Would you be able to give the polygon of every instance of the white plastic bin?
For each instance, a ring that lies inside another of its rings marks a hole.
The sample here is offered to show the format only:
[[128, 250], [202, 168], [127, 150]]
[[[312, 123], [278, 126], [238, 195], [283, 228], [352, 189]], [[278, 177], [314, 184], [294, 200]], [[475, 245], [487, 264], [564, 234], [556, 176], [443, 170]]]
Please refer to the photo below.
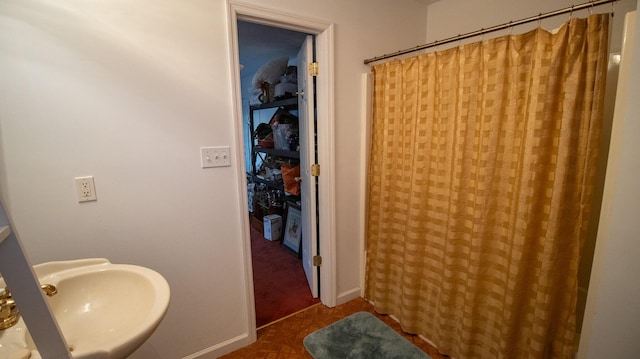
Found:
[[282, 232], [282, 217], [276, 214], [272, 214], [263, 217], [264, 233], [264, 237], [268, 240], [272, 241], [276, 240], [280, 240]]

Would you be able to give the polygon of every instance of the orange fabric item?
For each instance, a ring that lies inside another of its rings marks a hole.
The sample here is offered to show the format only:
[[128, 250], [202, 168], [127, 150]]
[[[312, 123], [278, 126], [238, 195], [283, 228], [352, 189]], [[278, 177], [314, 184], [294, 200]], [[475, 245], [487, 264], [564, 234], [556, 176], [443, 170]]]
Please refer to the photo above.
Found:
[[286, 193], [293, 195], [300, 195], [300, 185], [299, 181], [300, 177], [300, 165], [292, 166], [285, 164], [283, 164], [281, 167], [282, 176], [284, 184], [284, 189]]

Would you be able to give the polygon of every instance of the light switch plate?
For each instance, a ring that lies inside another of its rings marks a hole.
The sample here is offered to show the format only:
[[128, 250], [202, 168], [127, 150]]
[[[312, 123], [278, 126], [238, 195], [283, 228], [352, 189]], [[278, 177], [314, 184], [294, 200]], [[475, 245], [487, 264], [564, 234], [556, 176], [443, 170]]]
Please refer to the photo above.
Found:
[[221, 167], [227, 166], [231, 166], [230, 155], [230, 146], [219, 146], [217, 147], [201, 147], [201, 164], [202, 168]]

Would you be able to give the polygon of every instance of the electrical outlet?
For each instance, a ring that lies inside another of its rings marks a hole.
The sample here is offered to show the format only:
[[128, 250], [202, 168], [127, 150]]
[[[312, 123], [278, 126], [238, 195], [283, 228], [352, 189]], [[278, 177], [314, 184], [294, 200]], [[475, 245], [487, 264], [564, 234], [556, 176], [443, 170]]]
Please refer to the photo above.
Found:
[[201, 162], [202, 168], [218, 167], [231, 166], [230, 155], [230, 146], [222, 146], [220, 147], [201, 147]]
[[96, 201], [97, 199], [95, 189], [94, 176], [87, 176], [83, 177], [74, 177], [75, 182], [77, 195], [79, 203], [91, 201]]

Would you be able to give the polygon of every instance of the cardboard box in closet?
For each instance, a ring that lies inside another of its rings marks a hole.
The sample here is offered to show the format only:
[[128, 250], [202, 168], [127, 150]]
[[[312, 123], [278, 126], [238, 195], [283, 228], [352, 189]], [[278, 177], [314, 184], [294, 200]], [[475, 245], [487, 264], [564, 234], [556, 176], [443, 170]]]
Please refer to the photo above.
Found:
[[263, 217], [264, 233], [264, 237], [268, 240], [272, 241], [276, 240], [280, 240], [282, 232], [282, 217], [276, 214], [272, 214]]

